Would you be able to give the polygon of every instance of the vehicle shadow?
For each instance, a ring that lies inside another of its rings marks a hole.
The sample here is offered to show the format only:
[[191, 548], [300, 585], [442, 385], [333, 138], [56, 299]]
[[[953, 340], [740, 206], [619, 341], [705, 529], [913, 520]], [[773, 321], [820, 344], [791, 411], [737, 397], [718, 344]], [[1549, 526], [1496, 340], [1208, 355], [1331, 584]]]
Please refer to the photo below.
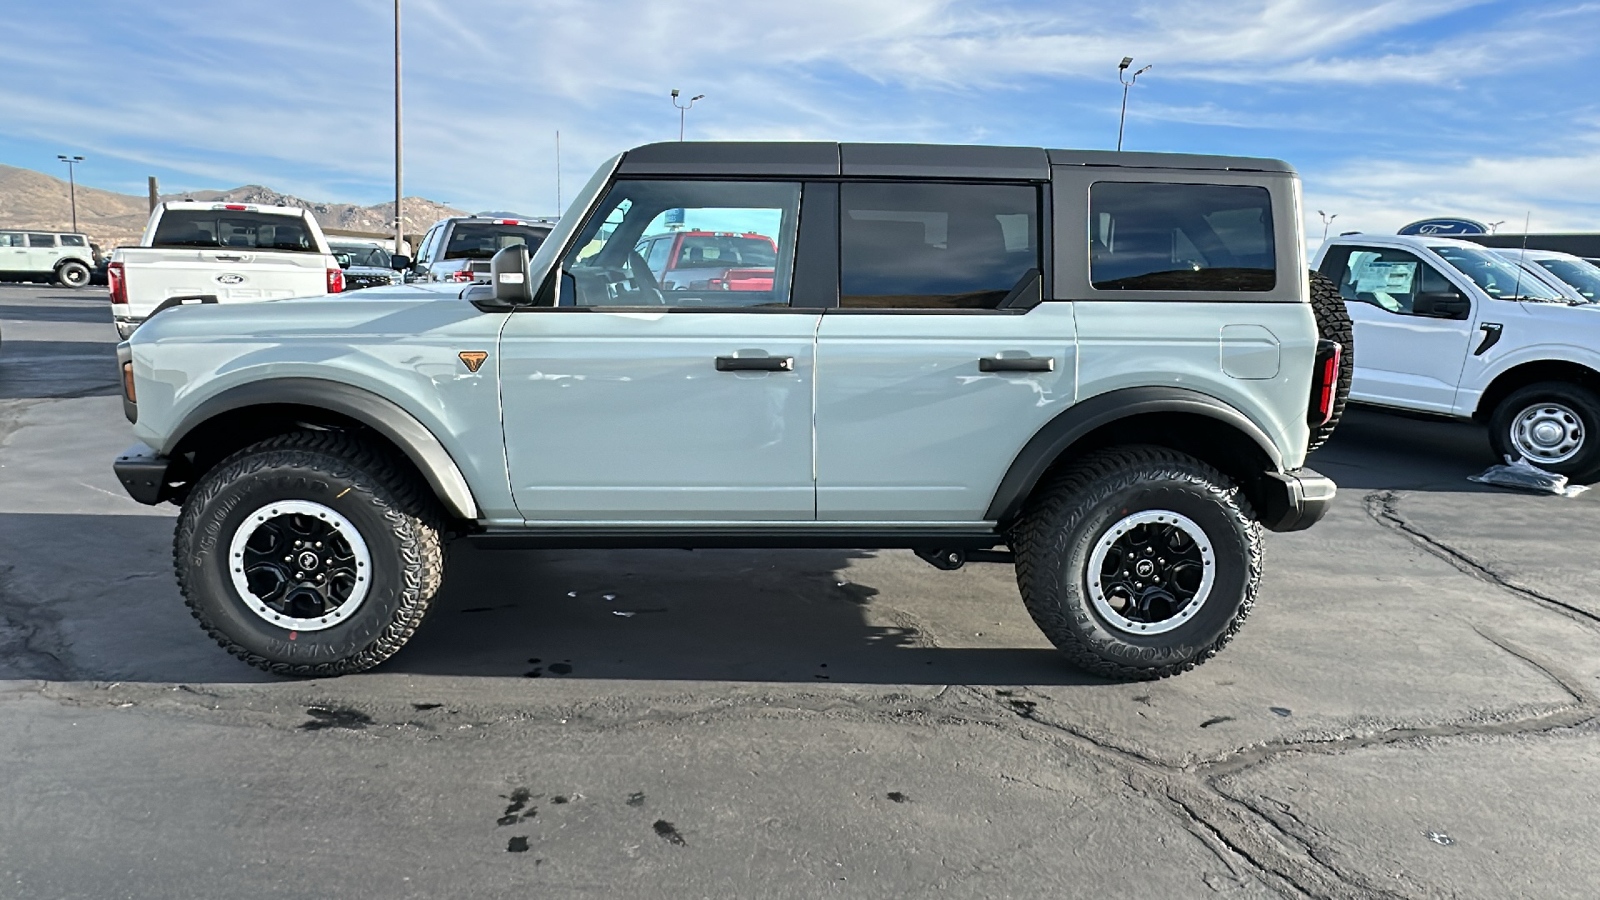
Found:
[[[939, 649], [887, 607], [875, 587], [850, 581], [850, 562], [868, 554], [860, 551], [482, 551], [460, 542], [450, 547], [447, 581], [416, 638], [377, 672], [473, 677], [571, 677], [626, 680], [899, 684], [1106, 684], [1070, 668], [1053, 649]], [[230, 657], [206, 636], [189, 614], [170, 571], [171, 517], [156, 515], [0, 514], [0, 677], [172, 684], [269, 682], [279, 680]], [[68, 547], [97, 547], [94, 553], [73, 554]]]
[[1411, 415], [1365, 407], [1349, 407], [1328, 443], [1308, 457], [1306, 465], [1334, 479], [1342, 490], [1409, 490], [1435, 492], [1497, 492], [1501, 489], [1466, 481], [1468, 477], [1498, 462], [1491, 451], [1483, 426], [1474, 423]]
[[69, 323], [99, 323], [112, 324], [113, 318], [105, 297], [82, 297], [74, 295], [69, 298], [52, 297], [47, 299], [65, 299], [94, 301], [88, 304], [66, 306], [44, 305], [10, 305], [0, 304], [0, 320]]
[[8, 340], [0, 345], [0, 400], [64, 398], [113, 394], [120, 390], [114, 343], [90, 341]]

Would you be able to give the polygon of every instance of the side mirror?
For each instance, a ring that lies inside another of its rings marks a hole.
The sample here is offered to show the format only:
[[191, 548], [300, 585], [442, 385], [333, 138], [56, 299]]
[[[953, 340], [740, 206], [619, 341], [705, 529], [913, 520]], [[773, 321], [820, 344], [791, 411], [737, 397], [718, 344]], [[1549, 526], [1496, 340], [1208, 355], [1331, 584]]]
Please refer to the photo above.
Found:
[[342, 253], [337, 253], [333, 255], [340, 268], [347, 269], [351, 264], [351, 258], [348, 254]]
[[496, 301], [509, 306], [531, 305], [534, 299], [528, 271], [530, 256], [525, 244], [514, 244], [499, 251], [491, 258], [490, 275]]
[[1470, 300], [1455, 290], [1432, 292], [1422, 292], [1415, 295], [1413, 303], [1413, 315], [1458, 320], [1467, 319], [1470, 313]]
[[412, 260], [407, 256], [399, 254], [392, 254], [390, 257], [390, 268], [398, 271], [406, 269], [411, 266]]

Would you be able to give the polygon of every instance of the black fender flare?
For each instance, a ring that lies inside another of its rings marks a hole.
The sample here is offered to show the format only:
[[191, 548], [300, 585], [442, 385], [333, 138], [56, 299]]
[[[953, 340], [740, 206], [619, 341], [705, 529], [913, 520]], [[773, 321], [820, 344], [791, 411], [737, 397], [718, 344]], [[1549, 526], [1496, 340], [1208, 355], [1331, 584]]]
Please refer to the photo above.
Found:
[[1083, 401], [1062, 412], [1041, 428], [1023, 447], [1002, 479], [984, 518], [1003, 523], [1013, 520], [1041, 478], [1060, 455], [1085, 436], [1101, 427], [1119, 420], [1152, 413], [1181, 413], [1199, 415], [1220, 421], [1251, 439], [1264, 453], [1278, 472], [1283, 471], [1283, 460], [1278, 448], [1261, 428], [1231, 405], [1207, 394], [1187, 388], [1167, 386], [1145, 386], [1114, 390]]
[[478, 508], [467, 481], [455, 461], [430, 430], [402, 407], [375, 393], [340, 382], [306, 377], [271, 378], [237, 386], [208, 398], [185, 416], [162, 452], [168, 453], [201, 424], [223, 413], [252, 406], [287, 405], [307, 406], [340, 414], [360, 422], [387, 438], [410, 459], [448, 510], [463, 519], [478, 519]]

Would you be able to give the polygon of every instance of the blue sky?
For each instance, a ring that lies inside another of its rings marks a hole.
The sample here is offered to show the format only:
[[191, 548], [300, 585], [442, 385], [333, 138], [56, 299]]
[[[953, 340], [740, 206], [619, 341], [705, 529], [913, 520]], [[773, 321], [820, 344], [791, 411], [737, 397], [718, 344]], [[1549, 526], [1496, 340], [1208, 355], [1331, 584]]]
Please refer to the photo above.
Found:
[[[966, 2], [962, 0], [810, 0], [804, 3], [566, 0], [404, 0], [406, 191], [464, 208], [549, 213], [556, 205], [554, 132], [561, 130], [563, 186], [567, 199], [604, 157], [630, 146], [678, 136], [669, 88], [708, 95], [688, 115], [689, 138], [966, 142], [1102, 149], [1114, 145], [1121, 92], [1114, 66], [1124, 54], [1154, 65], [1130, 94], [1128, 149], [1271, 156], [1290, 160], [1304, 176], [1308, 233], [1320, 238], [1319, 208], [1339, 215], [1333, 230], [1391, 230], [1417, 217], [1460, 213], [1518, 231], [1530, 212], [1534, 230], [1600, 230], [1600, 94], [1593, 85], [1600, 49], [1600, 3], [1467, 0], [1125, 0], [1121, 2]], [[167, 191], [261, 183], [311, 199], [370, 203], [393, 199], [391, 0], [207, 0], [4, 0], [0, 41], [0, 163], [56, 172], [56, 153], [85, 154], [82, 183], [137, 194], [154, 173]]]

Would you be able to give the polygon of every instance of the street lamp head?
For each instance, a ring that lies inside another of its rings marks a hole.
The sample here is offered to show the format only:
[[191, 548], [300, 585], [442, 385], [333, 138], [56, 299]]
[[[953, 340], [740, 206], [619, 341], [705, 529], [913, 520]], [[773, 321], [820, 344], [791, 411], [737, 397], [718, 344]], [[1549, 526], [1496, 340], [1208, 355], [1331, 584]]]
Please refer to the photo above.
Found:
[[677, 89], [672, 89], [670, 93], [672, 98], [677, 99], [680, 95], [680, 91]]
[[1125, 70], [1130, 66], [1133, 61], [1132, 57], [1124, 57], [1118, 67], [1119, 71]]
[[691, 99], [691, 103], [705, 98], [706, 95], [702, 94], [701, 95], [697, 95]]
[[1148, 65], [1139, 70], [1135, 71], [1132, 77], [1137, 79], [1138, 75], [1143, 74], [1153, 68], [1153, 64]]

